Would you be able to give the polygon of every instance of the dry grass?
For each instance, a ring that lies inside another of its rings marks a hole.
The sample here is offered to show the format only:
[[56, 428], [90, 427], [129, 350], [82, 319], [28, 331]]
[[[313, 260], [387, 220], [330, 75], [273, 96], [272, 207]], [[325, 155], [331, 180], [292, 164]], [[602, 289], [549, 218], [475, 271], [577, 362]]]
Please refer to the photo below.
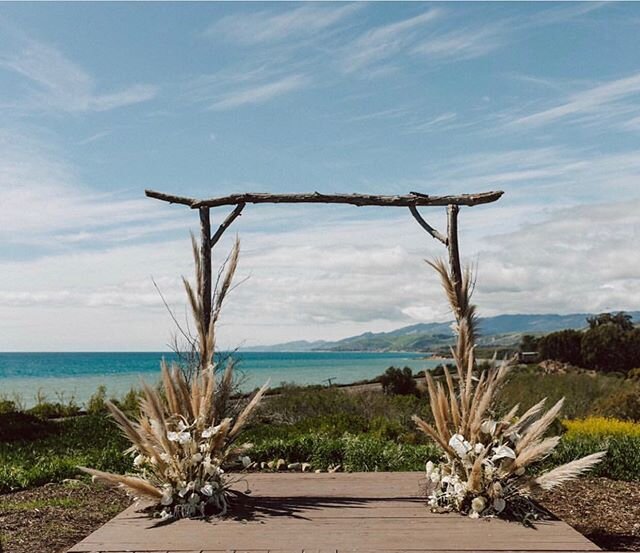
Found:
[[114, 404], [107, 402], [110, 413], [132, 445], [127, 452], [135, 456], [134, 464], [138, 469], [137, 475], [117, 475], [82, 467], [97, 480], [123, 487], [135, 496], [154, 500], [162, 518], [167, 519], [227, 513], [229, 483], [223, 467], [241, 458], [247, 464], [247, 460], [242, 457], [251, 445], [235, 443], [239, 433], [262, 398], [267, 386], [263, 386], [235, 417], [229, 402], [234, 368], [232, 359], [228, 359], [223, 371], [218, 371], [215, 361], [215, 328], [225, 299], [231, 287], [238, 261], [240, 243], [236, 240], [225, 271], [214, 292], [211, 312], [208, 324], [202, 301], [203, 276], [198, 246], [192, 236], [193, 251], [196, 269], [195, 289], [188, 280], [183, 279], [197, 333], [197, 343], [199, 347], [199, 369], [190, 382], [180, 368], [162, 363], [162, 390], [156, 390], [143, 383], [139, 417], [133, 422]]
[[460, 284], [453, 280], [445, 263], [439, 260], [430, 264], [438, 273], [456, 320], [457, 344], [452, 350], [457, 374], [453, 375], [445, 368], [444, 382], [436, 382], [428, 373], [426, 378], [430, 404], [435, 423], [431, 425], [419, 417], [414, 417], [417, 426], [445, 450], [446, 461], [437, 466], [428, 463], [430, 503], [434, 509], [457, 510], [475, 516], [497, 514], [511, 510], [513, 514], [527, 516], [527, 513], [513, 513], [514, 505], [523, 505], [521, 499], [537, 489], [550, 489], [588, 470], [602, 458], [603, 452], [596, 453], [556, 468], [540, 476], [532, 476], [527, 469], [549, 456], [559, 442], [559, 437], [545, 437], [550, 426], [559, 415], [563, 402], [563, 398], [545, 412], [544, 399], [517, 418], [518, 405], [514, 406], [503, 418], [495, 420], [492, 416], [497, 392], [513, 365], [513, 360], [493, 361], [491, 368], [478, 374], [475, 359], [476, 315], [475, 307], [471, 302], [473, 283], [471, 271], [467, 269]]

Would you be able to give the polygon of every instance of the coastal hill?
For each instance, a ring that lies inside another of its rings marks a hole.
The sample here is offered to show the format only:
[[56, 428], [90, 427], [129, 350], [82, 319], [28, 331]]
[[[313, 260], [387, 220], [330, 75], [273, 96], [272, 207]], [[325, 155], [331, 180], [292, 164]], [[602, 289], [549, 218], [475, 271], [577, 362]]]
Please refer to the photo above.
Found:
[[[369, 332], [335, 341], [295, 341], [267, 346], [243, 347], [243, 351], [299, 352], [308, 351], [365, 351], [370, 352], [403, 351], [430, 352], [446, 346], [452, 343], [453, 336], [450, 321], [441, 323], [420, 323], [404, 327], [388, 332], [373, 333]], [[479, 319], [480, 338], [478, 345], [507, 346], [517, 344], [524, 334], [539, 335], [565, 329], [579, 329], [587, 327], [586, 318], [593, 314], [582, 313], [565, 315], [551, 314], [521, 314], [501, 315]], [[636, 323], [640, 321], [640, 311], [628, 312]]]

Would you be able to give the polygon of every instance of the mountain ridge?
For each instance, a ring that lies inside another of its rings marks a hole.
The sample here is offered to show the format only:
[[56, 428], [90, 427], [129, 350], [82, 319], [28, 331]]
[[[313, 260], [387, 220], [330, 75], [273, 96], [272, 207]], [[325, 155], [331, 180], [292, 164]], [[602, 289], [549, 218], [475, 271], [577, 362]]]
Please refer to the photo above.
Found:
[[[334, 341], [318, 340], [314, 341], [300, 340], [264, 346], [244, 347], [242, 351], [282, 352], [327, 351], [379, 352], [402, 351], [428, 352], [445, 347], [452, 343], [453, 335], [451, 327], [452, 321], [447, 322], [419, 323], [402, 327], [391, 331], [377, 333], [369, 331]], [[587, 326], [586, 318], [595, 315], [591, 313], [576, 313], [567, 315], [553, 314], [505, 314], [477, 319], [480, 336], [477, 344], [491, 346], [507, 346], [517, 344], [523, 334], [543, 334], [566, 329], [581, 329]], [[640, 311], [628, 311], [636, 323], [640, 322]]]

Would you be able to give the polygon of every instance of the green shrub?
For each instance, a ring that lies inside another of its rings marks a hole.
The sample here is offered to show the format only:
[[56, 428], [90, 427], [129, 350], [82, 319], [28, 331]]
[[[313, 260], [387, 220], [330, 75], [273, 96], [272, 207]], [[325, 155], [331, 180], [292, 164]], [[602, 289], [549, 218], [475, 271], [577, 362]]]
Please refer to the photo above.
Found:
[[600, 399], [595, 403], [593, 411], [597, 414], [608, 417], [612, 417], [624, 420], [635, 421], [640, 421], [640, 385], [634, 384], [628, 385], [625, 388]]
[[[35, 419], [31, 414], [29, 422], [22, 418], [23, 424], [40, 425], [46, 422], [46, 433], [39, 436], [32, 433], [12, 442], [2, 440], [0, 444], [0, 493], [74, 477], [78, 474], [77, 465], [86, 465], [109, 471], [119, 472], [131, 470], [131, 458], [122, 454], [129, 445], [110, 419], [105, 416], [90, 415], [70, 418], [61, 421], [43, 421]], [[20, 413], [20, 417], [30, 416]]]
[[545, 462], [545, 466], [550, 467], [565, 463], [592, 453], [599, 451], [607, 450], [607, 456], [589, 473], [594, 476], [601, 476], [615, 479], [631, 481], [640, 481], [640, 437], [622, 435], [610, 436], [600, 435], [590, 436], [581, 435], [573, 437], [564, 437], [550, 458]]
[[255, 444], [250, 454], [252, 460], [258, 463], [274, 461], [283, 458], [287, 463], [300, 462], [308, 462], [316, 469], [325, 470], [332, 466], [340, 465], [347, 471], [418, 471], [423, 469], [426, 461], [439, 459], [441, 452], [433, 445], [414, 445], [402, 444], [368, 435], [343, 434], [340, 438], [319, 433], [311, 433], [306, 435], [287, 439], [274, 439]]
[[402, 369], [394, 367], [389, 367], [386, 371], [380, 378], [380, 382], [384, 393], [390, 395], [418, 395], [418, 389], [411, 368], [405, 367]]
[[550, 405], [565, 396], [565, 403], [561, 414], [567, 418], [584, 418], [593, 412], [594, 403], [603, 398], [621, 393], [628, 386], [628, 382], [608, 375], [598, 374], [594, 375], [574, 373], [543, 375], [535, 367], [514, 371], [498, 395], [498, 411], [503, 414], [516, 403], [520, 404], [522, 412], [532, 406], [546, 396]]

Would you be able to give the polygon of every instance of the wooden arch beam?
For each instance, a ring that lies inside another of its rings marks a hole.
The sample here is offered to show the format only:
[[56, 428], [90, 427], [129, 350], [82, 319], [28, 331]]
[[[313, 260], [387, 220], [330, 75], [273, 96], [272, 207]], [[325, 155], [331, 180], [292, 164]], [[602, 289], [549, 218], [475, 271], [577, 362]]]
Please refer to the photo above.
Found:
[[453, 205], [472, 206], [494, 202], [503, 195], [503, 191], [494, 191], [472, 194], [434, 196], [418, 193], [411, 193], [407, 195], [338, 194], [305, 193], [295, 194], [245, 193], [217, 197], [206, 199], [198, 199], [168, 194], [151, 190], [145, 190], [146, 196], [167, 202], [186, 205], [194, 209], [205, 207], [216, 207], [225, 205], [252, 204], [302, 203], [343, 204], [358, 206], [403, 207], [418, 206], [444, 206]]

